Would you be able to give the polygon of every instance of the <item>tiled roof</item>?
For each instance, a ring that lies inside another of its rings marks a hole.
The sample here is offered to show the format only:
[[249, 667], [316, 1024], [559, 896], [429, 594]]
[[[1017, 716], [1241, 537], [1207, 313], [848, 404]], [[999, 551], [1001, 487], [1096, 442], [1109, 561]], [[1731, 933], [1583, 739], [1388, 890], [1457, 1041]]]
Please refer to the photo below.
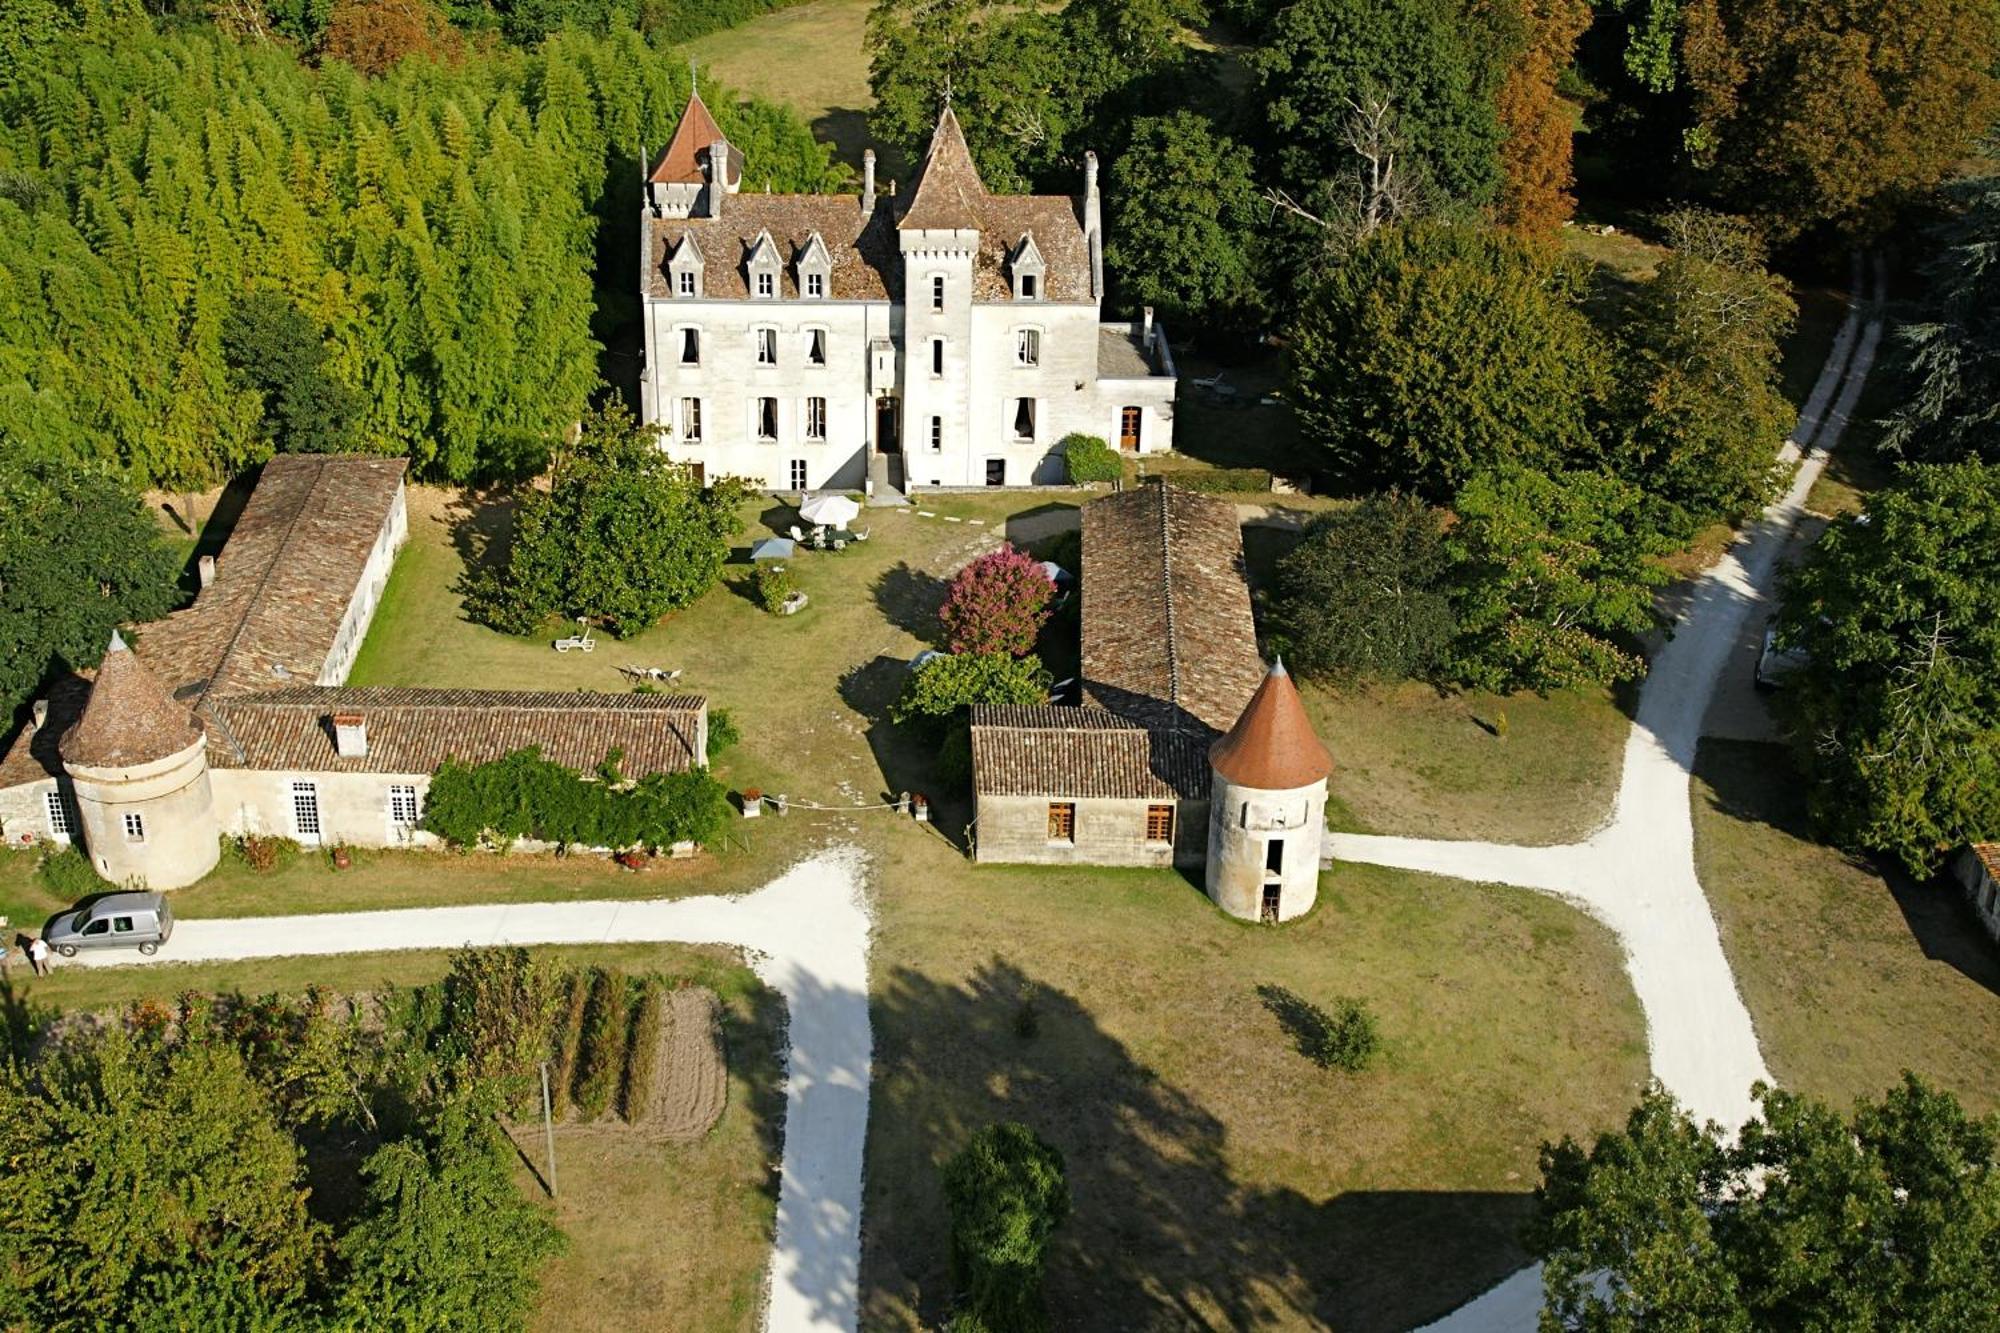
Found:
[[315, 682], [333, 648], [351, 599], [401, 487], [408, 460], [396, 457], [295, 455], [274, 456], [264, 469], [218, 560], [214, 581], [189, 608], [138, 629], [137, 653], [182, 697], [260, 690], [288, 682]]
[[1222, 732], [1233, 725], [1264, 675], [1242, 563], [1241, 532], [1233, 504], [1162, 485], [1146, 485], [1086, 505], [1082, 512], [1082, 665], [1084, 690], [1089, 701], [1143, 723], [1187, 728], [1201, 724]]
[[2000, 843], [1986, 842], [1970, 844], [1970, 849], [1982, 864], [1987, 874], [1996, 882], [2000, 882]]
[[[985, 211], [990, 198], [980, 177], [954, 110], [945, 106], [898, 225], [902, 230], [990, 230], [992, 224]], [[1007, 238], [1009, 244], [1018, 239], [1018, 233]]]
[[1287, 790], [1309, 786], [1330, 776], [1333, 760], [1316, 734], [1297, 689], [1281, 661], [1273, 666], [1230, 731], [1213, 745], [1208, 758], [1217, 773], [1239, 785], [1262, 790]]
[[60, 737], [80, 718], [89, 694], [89, 682], [76, 675], [60, 677], [51, 687], [46, 698], [48, 710], [44, 724], [38, 728], [31, 720], [14, 739], [0, 760], [0, 789], [61, 776], [63, 771], [59, 750]]
[[[613, 747], [622, 748], [621, 772], [630, 779], [695, 766], [704, 699], [697, 695], [620, 694], [412, 688], [298, 687], [207, 701], [220, 742], [210, 744], [210, 763], [216, 767], [311, 772], [429, 773], [448, 757], [472, 764], [492, 760], [529, 745], [539, 746], [543, 757], [584, 773], [597, 767]], [[331, 718], [335, 712], [361, 714], [366, 727], [367, 755], [348, 759], [337, 755]]]
[[692, 95], [662, 157], [651, 173], [650, 180], [656, 183], [703, 183], [706, 178], [704, 167], [708, 151], [713, 144], [726, 138], [723, 132], [697, 93]]
[[167, 685], [132, 652], [115, 632], [79, 720], [61, 737], [60, 754], [65, 763], [97, 768], [130, 768], [167, 758], [195, 744], [201, 737], [188, 705], [173, 698]]
[[1208, 798], [1209, 778], [1205, 753], [1207, 735], [1176, 730], [1141, 727], [1097, 708], [1048, 706], [1040, 707], [980, 707], [973, 709], [971, 732], [975, 791], [983, 795], [1167, 800]]

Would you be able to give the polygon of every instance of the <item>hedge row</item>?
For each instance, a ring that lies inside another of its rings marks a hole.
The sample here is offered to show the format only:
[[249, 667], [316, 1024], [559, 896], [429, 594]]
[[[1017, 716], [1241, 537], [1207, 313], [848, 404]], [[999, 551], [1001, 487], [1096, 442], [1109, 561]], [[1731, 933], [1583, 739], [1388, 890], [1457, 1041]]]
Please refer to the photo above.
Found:
[[704, 769], [654, 774], [626, 786], [617, 769], [623, 753], [612, 749], [596, 777], [585, 777], [545, 758], [532, 746], [488, 763], [471, 766], [448, 760], [437, 769], [428, 793], [422, 826], [457, 847], [474, 846], [487, 839], [505, 843], [524, 837], [564, 846], [661, 849], [684, 840], [706, 845], [719, 837], [731, 815], [725, 788]]
[[603, 969], [596, 972], [586, 1014], [584, 1032], [574, 1081], [573, 1101], [580, 1120], [597, 1120], [609, 1110], [623, 1079], [627, 1042], [630, 1031], [631, 1000], [629, 979], [618, 969]]
[[1170, 473], [1150, 475], [1144, 479], [1151, 484], [1168, 484], [1183, 490], [1210, 494], [1256, 492], [1268, 492], [1272, 486], [1272, 473], [1265, 468], [1239, 468], [1194, 469], [1176, 470]]

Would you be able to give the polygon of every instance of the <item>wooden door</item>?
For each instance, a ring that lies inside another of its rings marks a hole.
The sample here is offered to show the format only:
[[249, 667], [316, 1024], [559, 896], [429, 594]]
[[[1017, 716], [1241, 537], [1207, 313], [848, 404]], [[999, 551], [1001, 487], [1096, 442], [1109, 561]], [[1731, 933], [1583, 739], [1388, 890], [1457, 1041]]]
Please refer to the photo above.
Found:
[[1121, 409], [1121, 416], [1119, 436], [1119, 448], [1125, 452], [1136, 452], [1140, 449], [1143, 414], [1142, 408], [1135, 406], [1126, 406]]

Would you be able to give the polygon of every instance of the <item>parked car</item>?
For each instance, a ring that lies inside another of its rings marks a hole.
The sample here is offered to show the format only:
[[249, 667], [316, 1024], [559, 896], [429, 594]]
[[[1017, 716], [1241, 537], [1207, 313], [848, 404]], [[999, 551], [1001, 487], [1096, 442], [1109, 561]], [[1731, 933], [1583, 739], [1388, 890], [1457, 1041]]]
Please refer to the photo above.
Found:
[[1768, 691], [1781, 687], [1785, 680], [1808, 664], [1810, 658], [1805, 648], [1781, 648], [1777, 642], [1775, 624], [1767, 624], [1763, 635], [1762, 648], [1755, 667], [1754, 682], [1757, 688]]
[[80, 908], [57, 917], [47, 928], [44, 938], [63, 957], [73, 957], [82, 949], [135, 947], [145, 955], [152, 955], [171, 937], [174, 921], [170, 906], [160, 892], [127, 892], [109, 893]]

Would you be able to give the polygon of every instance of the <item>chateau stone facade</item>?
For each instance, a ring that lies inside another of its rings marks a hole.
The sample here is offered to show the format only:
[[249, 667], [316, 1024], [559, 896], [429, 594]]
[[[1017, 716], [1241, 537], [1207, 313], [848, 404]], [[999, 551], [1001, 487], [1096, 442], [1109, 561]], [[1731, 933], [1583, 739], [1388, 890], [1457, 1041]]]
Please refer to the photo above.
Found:
[[973, 854], [979, 862], [1201, 868], [1209, 895], [1230, 914], [1249, 920], [1284, 921], [1309, 911], [1315, 901], [1331, 762], [1282, 663], [1266, 672], [1258, 655], [1235, 507], [1163, 485], [1150, 485], [1085, 506], [1082, 518], [1082, 706], [975, 707], [971, 727], [976, 813]]
[[1136, 324], [1101, 322], [1103, 222], [1095, 156], [1086, 154], [1082, 198], [992, 195], [978, 175], [954, 112], [946, 108], [913, 187], [903, 195], [878, 193], [870, 151], [861, 197], [743, 192], [744, 162], [696, 95], [648, 180], [641, 230], [644, 323], [643, 418], [665, 428], [669, 454], [713, 476], [735, 475], [772, 490], [839, 488], [1044, 484], [1067, 479], [1056, 445], [1073, 431], [1097, 436], [1128, 452], [1160, 452], [1172, 447], [1175, 370], [1165, 332], [1147, 316]]
[[402, 460], [293, 455], [268, 462], [218, 561], [203, 564], [203, 586], [192, 606], [135, 631], [133, 646], [116, 636], [94, 680], [59, 680], [0, 760], [0, 834], [10, 843], [79, 843], [109, 882], [170, 890], [195, 882], [215, 866], [221, 835], [267, 834], [327, 845], [396, 846], [434, 842], [419, 826], [432, 774], [446, 758], [478, 764], [532, 744], [557, 763], [588, 772], [616, 747], [628, 778], [705, 764], [708, 710], [702, 697], [344, 686], [407, 530]]

